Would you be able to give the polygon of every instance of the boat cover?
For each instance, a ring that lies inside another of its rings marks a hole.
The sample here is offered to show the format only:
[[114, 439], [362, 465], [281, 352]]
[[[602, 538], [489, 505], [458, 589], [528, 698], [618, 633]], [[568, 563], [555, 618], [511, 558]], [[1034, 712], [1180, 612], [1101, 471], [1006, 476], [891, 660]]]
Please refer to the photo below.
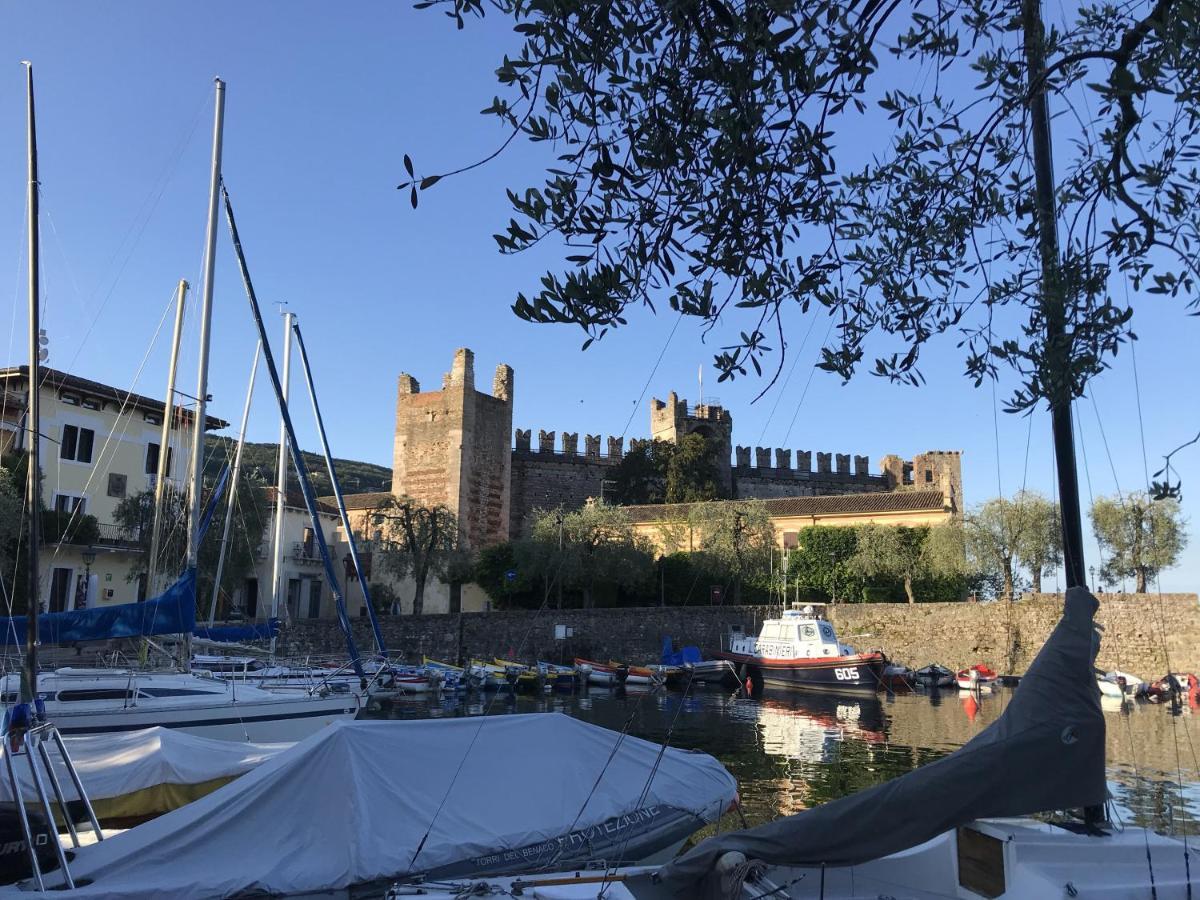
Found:
[[[174, 729], [154, 727], [140, 730], [95, 735], [64, 737], [64, 742], [99, 817], [105, 820], [139, 818], [159, 815], [189, 803], [236, 778], [291, 747], [291, 743], [250, 743], [197, 737]], [[37, 796], [27, 765], [16, 759], [14, 768], [22, 784], [22, 796], [27, 799]], [[69, 797], [74, 797], [65, 768], [57, 764], [60, 756], [52, 751], [60, 783], [65, 786]], [[7, 779], [0, 779], [0, 804], [12, 800]]]
[[1014, 816], [1100, 804], [1105, 801], [1105, 726], [1092, 666], [1100, 643], [1092, 620], [1098, 603], [1085, 588], [1069, 589], [1062, 618], [1030, 667], [1004, 713], [968, 743], [951, 754], [897, 778], [809, 810], [744, 831], [732, 832], [706, 840], [661, 870], [661, 879], [681, 897], [725, 898], [741, 896], [740, 891], [726, 894], [711, 872], [724, 853], [738, 850], [751, 860], [783, 866], [851, 866], [908, 849], [977, 818]]
[[210, 626], [202, 625], [197, 625], [193, 633], [201, 638], [215, 642], [224, 643], [259, 640], [268, 640], [278, 635], [280, 626], [280, 618], [269, 618], [266, 622], [237, 625]]
[[466, 859], [500, 855], [654, 806], [682, 808], [697, 816], [696, 827], [728, 807], [737, 794], [734, 778], [710, 755], [667, 748], [553, 712], [434, 720], [338, 722], [304, 740], [235, 781], [185, 807], [79, 851], [70, 868], [77, 883], [89, 879], [90, 885], [55, 894], [62, 897], [187, 898], [316, 892], [439, 869]]
[[[192, 632], [195, 626], [196, 573], [194, 569], [189, 569], [161, 595], [143, 602], [105, 606], [57, 613], [43, 613], [38, 618], [38, 634], [41, 644], [52, 644]], [[26, 640], [26, 618], [21, 617], [0, 617], [0, 645], [9, 644], [23, 647]]]

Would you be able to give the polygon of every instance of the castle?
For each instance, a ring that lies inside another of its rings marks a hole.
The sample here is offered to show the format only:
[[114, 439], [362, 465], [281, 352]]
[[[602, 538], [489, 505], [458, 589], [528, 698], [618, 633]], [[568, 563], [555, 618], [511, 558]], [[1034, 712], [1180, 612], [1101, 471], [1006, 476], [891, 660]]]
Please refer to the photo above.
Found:
[[[443, 377], [441, 390], [422, 392], [416, 378], [402, 373], [398, 380], [391, 492], [429, 504], [443, 504], [457, 516], [466, 546], [475, 549], [524, 535], [534, 509], [579, 508], [592, 498], [604, 498], [624, 451], [624, 438], [608, 437], [602, 454], [601, 436], [585, 434], [581, 453], [579, 431], [540, 431], [534, 448], [530, 429], [513, 431], [514, 371], [507, 365], [497, 366], [490, 395], [475, 389], [473, 351], [457, 349], [450, 372]], [[883, 456], [878, 474], [871, 474], [867, 456], [822, 452], [806, 450], [793, 450], [732, 445], [733, 420], [730, 412], [714, 402], [691, 407], [673, 392], [664, 400], [651, 400], [650, 439], [675, 442], [687, 434], [700, 434], [719, 448], [721, 482], [731, 497], [763, 499], [912, 491], [941, 493], [943, 509], [958, 514], [963, 508], [960, 452], [931, 450], [907, 460], [895, 455]], [[646, 441], [632, 438], [631, 449]]]

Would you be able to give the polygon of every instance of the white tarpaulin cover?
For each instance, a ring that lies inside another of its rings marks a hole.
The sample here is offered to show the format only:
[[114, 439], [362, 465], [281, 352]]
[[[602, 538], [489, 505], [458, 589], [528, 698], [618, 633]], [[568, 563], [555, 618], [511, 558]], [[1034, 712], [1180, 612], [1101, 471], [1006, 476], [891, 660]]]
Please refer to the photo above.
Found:
[[484, 858], [609, 822], [640, 810], [672, 807], [687, 811], [696, 828], [725, 810], [736, 796], [736, 782], [717, 760], [705, 754], [669, 749], [660, 758], [661, 746], [558, 714], [541, 713], [438, 720], [337, 722], [228, 785], [191, 804], [79, 852], [71, 868], [77, 882], [88, 878], [92, 884], [57, 896], [196, 899], [256, 891], [279, 894], [312, 892], [442, 868], [469, 858]]
[[[191, 791], [245, 774], [266, 760], [291, 747], [291, 743], [249, 743], [202, 738], [171, 729], [155, 727], [134, 731], [63, 738], [65, 745], [88, 794], [101, 816], [140, 816], [165, 812], [195, 798]], [[14, 767], [22, 784], [22, 795], [27, 798], [36, 796], [28, 765], [19, 764]], [[0, 802], [11, 801], [11, 791], [7, 779], [0, 779]], [[60, 784], [70, 785], [65, 768], [56, 764]], [[59, 756], [55, 751], [50, 757], [58, 764]]]

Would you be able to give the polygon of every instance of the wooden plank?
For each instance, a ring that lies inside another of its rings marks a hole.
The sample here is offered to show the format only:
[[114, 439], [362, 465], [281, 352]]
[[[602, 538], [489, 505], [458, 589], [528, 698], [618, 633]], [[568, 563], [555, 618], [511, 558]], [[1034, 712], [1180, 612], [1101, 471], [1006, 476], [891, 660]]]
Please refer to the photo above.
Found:
[[957, 856], [959, 885], [987, 898], [994, 898], [1004, 894], [1006, 887], [1004, 864], [1004, 841], [982, 833], [970, 827], [963, 826], [957, 829]]

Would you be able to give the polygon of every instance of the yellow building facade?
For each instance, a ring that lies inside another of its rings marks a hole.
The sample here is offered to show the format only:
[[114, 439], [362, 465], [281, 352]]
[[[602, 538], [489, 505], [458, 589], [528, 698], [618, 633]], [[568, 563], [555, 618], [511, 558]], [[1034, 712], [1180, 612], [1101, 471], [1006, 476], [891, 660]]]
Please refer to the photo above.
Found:
[[[139, 541], [116, 526], [114, 512], [123, 499], [154, 487], [165, 407], [164, 402], [56, 370], [43, 368], [40, 392], [42, 499], [44, 508], [66, 514], [79, 513], [96, 517], [100, 536], [93, 544], [49, 543], [42, 550], [40, 596], [47, 611], [62, 611], [90, 605], [109, 605], [132, 602], [144, 596], [144, 585], [128, 579]], [[0, 368], [0, 452], [23, 452], [27, 446], [25, 423], [29, 387], [28, 366]], [[188, 471], [194, 417], [188, 410], [178, 410], [168, 438], [166, 479], [182, 490]], [[209, 416], [205, 430], [225, 428], [228, 423]]]

